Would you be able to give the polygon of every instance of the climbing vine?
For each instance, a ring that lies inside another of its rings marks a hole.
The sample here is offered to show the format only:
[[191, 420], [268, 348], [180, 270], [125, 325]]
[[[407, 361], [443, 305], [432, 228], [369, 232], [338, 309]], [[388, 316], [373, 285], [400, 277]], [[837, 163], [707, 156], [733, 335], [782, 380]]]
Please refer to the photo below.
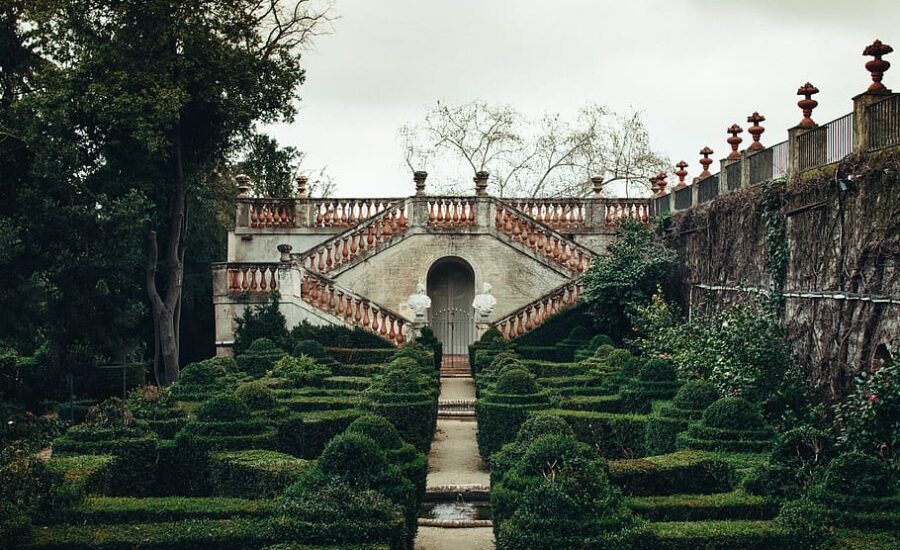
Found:
[[766, 258], [765, 267], [772, 280], [772, 295], [773, 305], [780, 310], [783, 305], [784, 300], [781, 294], [784, 288], [787, 274], [790, 251], [788, 243], [786, 227], [786, 218], [781, 210], [785, 186], [785, 179], [768, 181], [764, 186], [760, 198], [760, 210], [765, 226], [765, 244]]

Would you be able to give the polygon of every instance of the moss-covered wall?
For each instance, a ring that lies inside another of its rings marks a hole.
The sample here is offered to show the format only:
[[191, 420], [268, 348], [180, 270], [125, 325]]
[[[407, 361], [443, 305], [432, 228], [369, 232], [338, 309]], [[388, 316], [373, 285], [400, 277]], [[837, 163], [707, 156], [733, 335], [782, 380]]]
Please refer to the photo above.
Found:
[[[834, 166], [788, 184], [771, 183], [725, 195], [708, 204], [673, 216], [671, 238], [680, 255], [680, 298], [693, 314], [728, 303], [751, 302], [761, 305], [774, 302], [783, 317], [798, 358], [810, 371], [813, 380], [834, 397], [844, 392], [856, 371], [870, 366], [873, 358], [887, 350], [900, 351], [900, 161], [900, 151], [848, 157], [840, 166], [841, 180], [852, 176], [848, 191], [839, 191]], [[878, 303], [868, 300], [805, 297], [792, 294], [855, 294], [872, 299], [889, 298], [895, 303]], [[703, 289], [700, 285], [731, 288], [739, 290]], [[767, 296], [754, 290], [776, 291]]]

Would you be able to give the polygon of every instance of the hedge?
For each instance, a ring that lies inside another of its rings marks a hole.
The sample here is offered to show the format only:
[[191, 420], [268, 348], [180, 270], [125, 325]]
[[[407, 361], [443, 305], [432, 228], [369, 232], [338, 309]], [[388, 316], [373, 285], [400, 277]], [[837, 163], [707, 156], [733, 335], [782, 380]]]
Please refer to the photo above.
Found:
[[693, 549], [714, 550], [765, 550], [799, 548], [798, 542], [785, 527], [774, 521], [697, 521], [693, 522], [661, 522], [648, 524], [645, 531], [633, 548], [637, 550], [680, 550]]
[[133, 437], [124, 437], [108, 440], [85, 440], [79, 439], [91, 437], [89, 431], [80, 431], [70, 430], [67, 434], [55, 440], [53, 444], [54, 455], [62, 456], [71, 455], [112, 455], [118, 458], [113, 469], [110, 490], [113, 494], [143, 495], [148, 493], [153, 485], [158, 439], [154, 433], [141, 434], [135, 433]]
[[751, 495], [738, 491], [732, 492], [701, 495], [682, 495], [628, 497], [625, 502], [635, 514], [652, 521], [689, 521], [712, 520], [766, 520], [774, 518], [779, 512], [780, 504], [776, 499]]
[[427, 452], [430, 448], [436, 426], [437, 416], [437, 399], [430, 396], [426, 393], [416, 394], [393, 394], [386, 392], [372, 392], [367, 395], [365, 409], [388, 419], [395, 427], [406, 442], [411, 444], [420, 452]]
[[676, 418], [672, 418], [660, 415], [661, 416], [650, 416], [646, 425], [645, 438], [645, 444], [648, 455], [658, 455], [670, 453], [676, 451], [677, 435], [688, 428], [688, 421]]
[[[374, 524], [359, 520], [349, 520], [344, 525], [326, 524], [302, 524], [281, 518], [242, 518], [222, 520], [211, 519], [153, 523], [102, 525], [63, 525], [34, 529], [32, 542], [21, 548], [32, 550], [131, 550], [138, 548], [145, 550], [179, 550], [183, 549], [218, 550], [224, 548], [231, 550], [254, 550], [288, 541], [292, 550], [347, 550], [402, 549], [402, 545], [377, 544], [377, 541], [393, 540], [397, 536], [390, 530], [399, 528], [401, 534], [405, 531], [401, 518], [398, 525]], [[323, 545], [290, 543], [316, 540], [321, 541]], [[341, 536], [354, 536], [345, 543]]]
[[331, 389], [354, 390], [362, 391], [368, 388], [371, 382], [370, 378], [366, 376], [333, 376], [325, 379], [322, 386], [326, 389]]
[[583, 411], [614, 413], [622, 412], [622, 396], [616, 395], [582, 396], [567, 397], [561, 401], [559, 407], [563, 409]]
[[513, 340], [514, 344], [535, 345], [550, 345], [565, 340], [569, 335], [575, 326], [592, 327], [593, 319], [590, 315], [587, 304], [582, 302], [559, 312], [551, 316], [538, 327]]
[[574, 349], [557, 344], [544, 346], [530, 345], [514, 345], [514, 350], [525, 359], [536, 360], [541, 360], [564, 363], [565, 362], [572, 362], [574, 358]]
[[363, 414], [359, 409], [347, 409], [346, 410], [316, 411], [302, 414], [303, 436], [303, 449], [302, 458], [315, 458], [319, 456], [327, 444], [332, 438], [341, 433], [357, 418]]
[[339, 362], [346, 365], [369, 365], [389, 362], [398, 349], [396, 348], [373, 349], [349, 348], [338, 348], [330, 347], [325, 350]]
[[57, 475], [72, 493], [81, 495], [88, 494], [103, 494], [108, 492], [115, 477], [116, 465], [119, 459], [112, 455], [87, 455], [65, 456], [54, 454], [47, 462], [48, 470]]
[[281, 494], [285, 488], [297, 480], [304, 471], [310, 466], [310, 462], [293, 456], [275, 451], [253, 449], [244, 451], [211, 453], [210, 458], [210, 476], [213, 493], [220, 496], [247, 498], [272, 498]]
[[707, 453], [696, 451], [680, 451], [675, 453], [639, 459], [613, 461], [609, 463], [609, 474], [612, 481], [620, 486], [624, 494], [631, 496], [687, 494], [705, 494], [725, 492], [732, 490], [735, 483], [735, 469], [726, 461]]
[[619, 414], [598, 412], [576, 411], [561, 409], [551, 409], [537, 413], [560, 416], [571, 426], [576, 436], [579, 440], [592, 446], [605, 458], [613, 459], [642, 456], [646, 454], [644, 445], [645, 429], [648, 417], [644, 415], [632, 414]]
[[351, 409], [356, 408], [360, 403], [360, 398], [357, 396], [296, 396], [280, 400], [280, 404], [285, 406], [294, 411], [300, 412]]
[[77, 521], [87, 523], [144, 523], [176, 521], [191, 519], [223, 519], [243, 517], [256, 517], [272, 515], [277, 509], [276, 502], [268, 500], [250, 500], [238, 498], [188, 497], [106, 497], [97, 496], [86, 498], [83, 502], [73, 508], [70, 513]]

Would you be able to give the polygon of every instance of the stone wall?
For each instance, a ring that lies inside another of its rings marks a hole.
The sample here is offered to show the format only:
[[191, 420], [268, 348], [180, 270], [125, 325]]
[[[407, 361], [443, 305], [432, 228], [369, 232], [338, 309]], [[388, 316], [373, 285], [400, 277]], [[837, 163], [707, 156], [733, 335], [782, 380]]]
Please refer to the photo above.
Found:
[[[841, 165], [840, 176], [848, 190], [840, 191], [833, 166], [812, 177], [775, 189], [776, 207], [767, 226], [763, 203], [763, 185], [722, 196], [706, 205], [674, 215], [671, 238], [681, 257], [680, 297], [692, 315], [726, 304], [766, 300], [766, 292], [782, 285], [783, 319], [799, 361], [808, 368], [816, 384], [835, 397], [846, 390], [853, 376], [889, 350], [900, 351], [900, 193], [898, 187], [900, 156], [896, 151], [867, 157], [851, 156]], [[789, 256], [782, 282], [777, 272], [777, 259], [770, 258], [779, 241], [778, 227], [782, 226]]]

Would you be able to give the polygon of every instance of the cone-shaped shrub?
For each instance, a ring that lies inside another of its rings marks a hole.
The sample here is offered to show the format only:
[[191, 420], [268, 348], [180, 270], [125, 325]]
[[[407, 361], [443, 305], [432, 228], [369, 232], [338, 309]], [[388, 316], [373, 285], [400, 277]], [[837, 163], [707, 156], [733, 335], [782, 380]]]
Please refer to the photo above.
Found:
[[758, 410], [751, 403], [740, 397], [725, 397], [714, 402], [704, 411], [701, 421], [691, 424], [686, 432], [678, 435], [677, 443], [680, 448], [742, 452], [763, 452], [769, 449], [773, 433], [765, 424]]
[[189, 364], [181, 370], [178, 378], [171, 388], [172, 397], [178, 400], [187, 401], [204, 401], [215, 394], [232, 389], [237, 385], [237, 367], [234, 359], [217, 357]]
[[268, 410], [276, 405], [276, 398], [274, 393], [271, 388], [259, 381], [251, 381], [239, 385], [234, 395], [250, 409], [255, 411]]
[[406, 442], [412, 444], [418, 451], [425, 452], [429, 449], [436, 425], [437, 415], [437, 388], [438, 380], [436, 376], [422, 374], [422, 367], [410, 358], [398, 358], [391, 362], [384, 374], [376, 377], [365, 393], [364, 408], [389, 420]]
[[541, 393], [537, 384], [531, 374], [521, 368], [510, 368], [502, 373], [492, 387], [484, 390], [476, 405], [476, 414], [479, 420], [479, 427], [477, 437], [481, 456], [488, 460], [492, 453], [499, 450], [506, 443], [512, 440], [530, 411], [548, 407], [549, 401], [545, 394]]
[[332, 375], [332, 371], [327, 367], [318, 363], [314, 358], [307, 356], [293, 357], [295, 356], [284, 356], [277, 360], [271, 370], [271, 376], [287, 380], [290, 385], [296, 388], [311, 387], [319, 387], [323, 383], [324, 379]]
[[666, 454], [672, 452], [676, 449], [676, 441], [678, 434], [687, 430], [690, 422], [698, 420], [702, 417], [703, 412], [708, 406], [719, 398], [718, 391], [712, 383], [700, 380], [694, 380], [686, 383], [678, 390], [671, 404], [661, 408], [658, 416], [651, 416], [648, 420], [645, 435], [645, 443], [649, 454], [653, 455]]

